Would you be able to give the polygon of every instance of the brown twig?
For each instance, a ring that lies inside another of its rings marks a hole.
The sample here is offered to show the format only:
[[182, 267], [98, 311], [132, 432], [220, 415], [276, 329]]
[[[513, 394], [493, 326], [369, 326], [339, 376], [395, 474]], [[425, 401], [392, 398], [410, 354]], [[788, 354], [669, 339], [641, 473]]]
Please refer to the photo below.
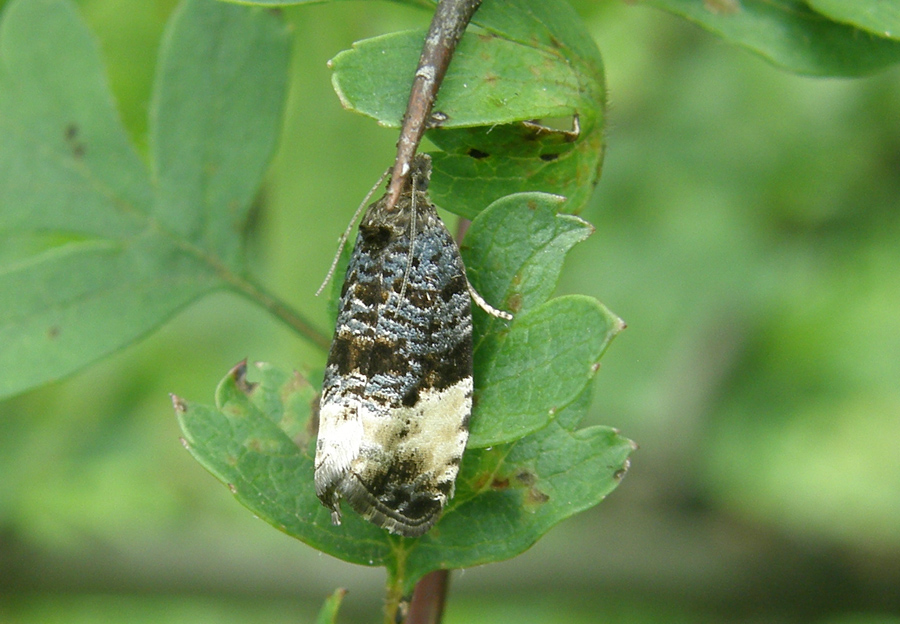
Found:
[[392, 208], [396, 205], [411, 168], [412, 159], [427, 128], [435, 122], [431, 118], [434, 102], [456, 47], [473, 15], [481, 4], [481, 0], [440, 0], [437, 7], [425, 40], [412, 87], [397, 146], [397, 153], [387, 194], [387, 208]]
[[436, 570], [424, 576], [416, 585], [413, 594], [405, 624], [440, 624], [442, 617], [449, 581], [449, 570]]

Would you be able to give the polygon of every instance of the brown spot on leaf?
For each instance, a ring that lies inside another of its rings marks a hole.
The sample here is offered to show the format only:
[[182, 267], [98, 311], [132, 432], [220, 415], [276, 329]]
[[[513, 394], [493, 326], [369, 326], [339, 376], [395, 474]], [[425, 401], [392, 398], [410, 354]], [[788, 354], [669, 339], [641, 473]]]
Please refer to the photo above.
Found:
[[232, 368], [229, 372], [229, 376], [234, 380], [235, 384], [240, 391], [247, 395], [251, 394], [258, 384], [249, 382], [246, 378], [247, 360], [244, 359]]
[[487, 481], [487, 474], [481, 474], [472, 483], [472, 489], [477, 492], [482, 490], [484, 486]]
[[550, 162], [555, 160], [559, 158], [559, 154], [555, 153], [550, 153], [546, 154], [542, 154], [538, 157], [543, 161], [546, 162]]
[[66, 126], [64, 133], [65, 139], [75, 157], [79, 159], [83, 157], [85, 152], [85, 147], [82, 142], [78, 141], [79, 128], [76, 123], [71, 123]]
[[265, 446], [260, 439], [256, 438], [251, 438], [244, 443], [245, 447], [252, 451], [260, 454], [264, 453]]
[[287, 400], [287, 395], [296, 393], [304, 389], [313, 387], [308, 379], [298, 371], [293, 370], [290, 379], [284, 388], [282, 396], [283, 400]]
[[482, 151], [475, 148], [470, 148], [467, 153], [471, 157], [477, 159], [483, 159], [489, 157], [490, 154]]
[[492, 481], [490, 485], [491, 489], [498, 490], [504, 490], [509, 488], [510, 482], [508, 478], [499, 478], [495, 477]]
[[526, 494], [523, 502], [526, 507], [530, 507], [533, 512], [535, 508], [546, 503], [550, 500], [550, 496], [544, 492], [535, 487], [531, 487]]
[[528, 471], [522, 470], [514, 476], [516, 480], [523, 485], [528, 486], [533, 486], [537, 479], [534, 473]]
[[506, 306], [509, 311], [513, 313], [517, 313], [521, 310], [523, 302], [521, 293], [513, 293], [507, 298], [506, 302]]
[[61, 331], [60, 327], [56, 326], [51, 326], [47, 331], [47, 337], [52, 340], [58, 337]]

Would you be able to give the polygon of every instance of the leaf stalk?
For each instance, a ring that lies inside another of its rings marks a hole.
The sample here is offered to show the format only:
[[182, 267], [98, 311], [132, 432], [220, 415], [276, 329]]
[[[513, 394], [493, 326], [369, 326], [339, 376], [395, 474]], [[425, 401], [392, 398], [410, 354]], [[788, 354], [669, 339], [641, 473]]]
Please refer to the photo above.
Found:
[[310, 342], [325, 351], [329, 350], [331, 342], [330, 337], [315, 328], [313, 324], [302, 315], [287, 304], [250, 279], [233, 273], [228, 272], [219, 274], [234, 291], [246, 297], [264, 308]]

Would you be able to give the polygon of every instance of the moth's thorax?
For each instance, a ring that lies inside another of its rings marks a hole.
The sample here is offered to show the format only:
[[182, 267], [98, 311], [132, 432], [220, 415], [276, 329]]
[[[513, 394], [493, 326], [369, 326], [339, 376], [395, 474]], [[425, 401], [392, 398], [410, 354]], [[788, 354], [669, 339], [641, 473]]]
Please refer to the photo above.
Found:
[[338, 499], [343, 497], [363, 516], [393, 532], [409, 536], [421, 535], [436, 521], [452, 490], [467, 438], [472, 392], [471, 310], [464, 268], [456, 245], [422, 189], [412, 193], [409, 186], [394, 209], [387, 210], [384, 198], [371, 205], [362, 221], [344, 281], [338, 317], [323, 386], [315, 477], [317, 493], [339, 521]]

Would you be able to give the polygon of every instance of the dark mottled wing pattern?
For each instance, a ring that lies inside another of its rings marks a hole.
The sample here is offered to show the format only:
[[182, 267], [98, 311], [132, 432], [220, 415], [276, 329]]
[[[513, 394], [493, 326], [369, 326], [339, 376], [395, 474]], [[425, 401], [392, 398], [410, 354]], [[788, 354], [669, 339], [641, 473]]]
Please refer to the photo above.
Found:
[[464, 267], [457, 246], [425, 194], [431, 159], [421, 154], [414, 163], [413, 182], [403, 193], [395, 209], [386, 211], [384, 198], [370, 206], [360, 225], [358, 237], [347, 271], [321, 398], [315, 474], [316, 491], [323, 504], [332, 509], [334, 522], [340, 521], [339, 500], [343, 496], [358, 513], [392, 532], [407, 536], [420, 536], [435, 523], [452, 492], [467, 438], [472, 392], [472, 331], [470, 301]]

